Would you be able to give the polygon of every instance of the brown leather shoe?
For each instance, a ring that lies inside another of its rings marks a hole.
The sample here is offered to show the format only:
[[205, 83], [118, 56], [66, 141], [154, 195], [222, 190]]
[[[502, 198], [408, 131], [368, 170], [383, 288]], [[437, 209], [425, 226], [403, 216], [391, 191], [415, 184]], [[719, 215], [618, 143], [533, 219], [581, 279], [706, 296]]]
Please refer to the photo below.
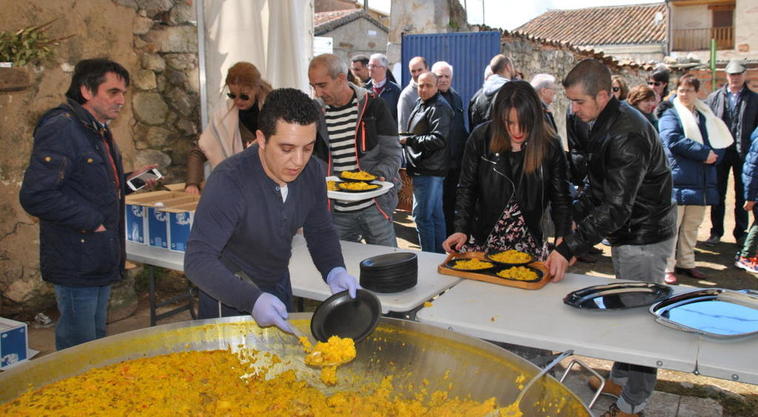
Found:
[[696, 268], [684, 268], [676, 267], [675, 270], [676, 273], [682, 273], [696, 279], [705, 279], [706, 277], [707, 276]]
[[[615, 397], [620, 397], [623, 387], [621, 385], [614, 383], [611, 379], [606, 379], [605, 384], [602, 389], [601, 394], [609, 395]], [[591, 376], [588, 381], [588, 385], [594, 390], [592, 391], [597, 391], [601, 384], [601, 380], [595, 376]]]
[[642, 412], [630, 414], [631, 413], [626, 413], [622, 411], [617, 407], [614, 402], [609, 408], [601, 417], [644, 417]]

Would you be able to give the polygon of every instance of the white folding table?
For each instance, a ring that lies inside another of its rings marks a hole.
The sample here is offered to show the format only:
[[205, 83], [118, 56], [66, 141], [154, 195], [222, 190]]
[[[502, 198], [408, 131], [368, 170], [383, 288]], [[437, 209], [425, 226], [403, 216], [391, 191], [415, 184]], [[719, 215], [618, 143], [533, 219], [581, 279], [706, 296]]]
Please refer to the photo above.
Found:
[[[383, 313], [394, 312], [401, 313], [411, 311], [433, 297], [462, 281], [461, 278], [437, 274], [437, 266], [445, 259], [445, 255], [374, 245], [340, 241], [347, 271], [359, 279], [360, 275], [360, 261], [371, 256], [396, 252], [415, 252], [418, 258], [418, 284], [412, 288], [398, 293], [375, 293], [381, 301]], [[307, 248], [306, 241], [302, 235], [296, 235], [293, 239], [292, 255], [289, 267], [293, 292], [295, 296], [322, 301], [331, 296], [331, 292], [313, 263]], [[184, 253], [127, 242], [127, 258], [132, 261], [184, 272]]]
[[436, 299], [431, 307], [421, 309], [416, 315], [419, 321], [488, 340], [503, 342], [556, 351], [574, 350], [576, 354], [604, 359], [689, 372], [694, 370], [698, 352], [698, 336], [668, 328], [657, 323], [645, 307], [611, 312], [607, 311], [584, 311], [564, 304], [562, 298], [571, 291], [593, 285], [598, 285], [618, 281], [607, 278], [573, 274], [568, 274], [560, 283], [549, 283], [540, 290], [527, 290], [470, 280], [460, 283]]

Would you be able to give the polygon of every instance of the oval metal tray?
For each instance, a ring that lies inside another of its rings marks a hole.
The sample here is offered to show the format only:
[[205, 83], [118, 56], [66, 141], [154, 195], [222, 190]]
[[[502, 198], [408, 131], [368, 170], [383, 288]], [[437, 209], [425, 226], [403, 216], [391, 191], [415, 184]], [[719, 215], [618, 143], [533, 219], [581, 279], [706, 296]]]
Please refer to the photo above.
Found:
[[758, 334], [758, 293], [750, 290], [742, 290], [738, 291], [715, 288], [698, 290], [671, 297], [657, 303], [649, 308], [650, 313], [654, 315], [658, 323], [683, 331], [692, 332], [715, 338], [725, 339], [738, 338]]
[[593, 286], [573, 291], [564, 297], [564, 303], [573, 307], [590, 310], [617, 310], [647, 306], [660, 301], [670, 296], [672, 289], [666, 285], [650, 282], [621, 282], [610, 284]]

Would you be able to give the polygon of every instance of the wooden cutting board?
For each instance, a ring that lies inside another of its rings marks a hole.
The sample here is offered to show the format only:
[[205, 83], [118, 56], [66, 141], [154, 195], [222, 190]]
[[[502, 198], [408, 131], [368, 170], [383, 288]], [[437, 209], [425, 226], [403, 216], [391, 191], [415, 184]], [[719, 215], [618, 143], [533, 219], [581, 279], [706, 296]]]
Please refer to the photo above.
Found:
[[466, 271], [456, 270], [448, 267], [447, 264], [454, 259], [478, 259], [487, 261], [483, 252], [467, 252], [469, 253], [449, 254], [443, 263], [438, 266], [438, 273], [443, 274], [487, 282], [495, 284], [531, 290], [539, 289], [545, 286], [550, 280], [549, 272], [543, 262], [535, 262], [528, 265], [528, 266], [539, 270], [543, 272], [542, 278], [537, 281], [522, 281], [503, 278], [487, 273], [480, 273], [472, 271]]

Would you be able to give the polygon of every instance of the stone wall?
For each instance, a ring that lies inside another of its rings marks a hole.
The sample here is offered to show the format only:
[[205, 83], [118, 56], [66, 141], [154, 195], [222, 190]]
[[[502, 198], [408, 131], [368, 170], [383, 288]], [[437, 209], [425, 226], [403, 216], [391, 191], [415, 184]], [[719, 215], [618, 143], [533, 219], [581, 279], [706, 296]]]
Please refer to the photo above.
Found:
[[735, 27], [735, 49], [741, 58], [755, 59], [758, 58], [758, 2], [747, 0], [737, 0], [734, 13]]
[[525, 80], [530, 81], [535, 74], [546, 73], [556, 76], [559, 86], [552, 108], [558, 127], [558, 131], [565, 143], [565, 116], [569, 103], [560, 84], [561, 80], [565, 77], [574, 65], [585, 58], [595, 58], [605, 62], [610, 68], [612, 73], [622, 75], [630, 87], [644, 83], [649, 72], [646, 68], [635, 65], [621, 65], [601, 54], [583, 50], [558, 42], [552, 42], [520, 34], [503, 31], [501, 38], [501, 53], [513, 59], [516, 70], [522, 73]]
[[411, 0], [407, 1], [393, 1], [391, 7], [390, 21], [389, 44], [387, 48], [387, 56], [391, 65], [401, 60], [401, 52], [400, 45], [403, 34], [446, 33], [468, 31], [467, 19], [465, 11], [458, 0]]
[[333, 30], [319, 35], [333, 38], [333, 53], [342, 59], [346, 63], [350, 64], [350, 57], [360, 54], [368, 56], [374, 53], [385, 53], [386, 49], [388, 36], [386, 31], [372, 22], [365, 18], [360, 18]]
[[184, 163], [186, 154], [197, 134], [199, 122], [199, 92], [197, 70], [197, 39], [194, 21], [194, 8], [192, 0], [34, 0], [13, 3], [3, 0], [0, 29], [13, 30], [58, 19], [50, 26], [51, 37], [75, 35], [55, 48], [56, 56], [40, 65], [29, 65], [23, 68], [29, 75], [32, 84], [26, 90], [0, 93], [0, 145], [5, 151], [0, 154], [0, 300], [0, 315], [6, 316], [21, 313], [33, 313], [54, 305], [52, 289], [39, 278], [37, 220], [24, 212], [18, 201], [18, 193], [32, 147], [32, 134], [36, 121], [44, 111], [62, 102], [75, 64], [81, 59], [106, 56], [122, 64], [131, 73], [132, 83], [126, 104], [119, 118], [112, 123], [114, 135], [124, 157], [124, 166], [128, 170], [150, 163], [158, 163], [170, 181], [181, 181], [184, 176]]

